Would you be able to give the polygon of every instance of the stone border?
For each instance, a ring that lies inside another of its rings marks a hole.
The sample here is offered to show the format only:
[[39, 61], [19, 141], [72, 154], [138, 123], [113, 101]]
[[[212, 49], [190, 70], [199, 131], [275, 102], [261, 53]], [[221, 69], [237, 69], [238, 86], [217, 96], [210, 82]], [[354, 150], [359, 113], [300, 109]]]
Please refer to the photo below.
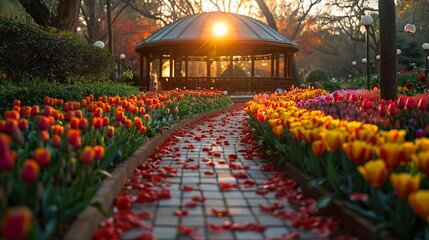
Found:
[[[149, 139], [121, 164], [117, 165], [113, 172], [111, 177], [104, 180], [92, 200], [94, 202], [100, 202], [104, 209], [109, 210], [112, 206], [115, 198], [122, 189], [124, 184], [128, 178], [134, 174], [134, 169], [148, 157], [150, 153], [155, 152], [157, 147], [160, 145], [177, 130], [206, 117], [210, 116], [230, 110], [233, 105], [231, 105], [195, 115], [184, 119], [167, 130], [150, 139]], [[98, 211], [97, 209], [91, 206], [87, 206], [76, 218], [64, 236], [64, 240], [77, 240], [92, 239], [92, 232], [98, 228], [100, 223], [104, 218]]]
[[[368, 219], [365, 218], [347, 207], [345, 201], [334, 199], [327, 207], [321, 210], [322, 214], [326, 214], [330, 216], [335, 216], [340, 219], [345, 229], [356, 236], [360, 239], [375, 239], [376, 224]], [[308, 197], [316, 199], [322, 196], [333, 195], [328, 190], [320, 186], [312, 187], [308, 187], [308, 182], [314, 178], [305, 173], [292, 163], [286, 162], [284, 172], [286, 176], [297, 181], [298, 184], [306, 197]], [[388, 231], [384, 230], [380, 232], [378, 239], [389, 240], [397, 239]]]

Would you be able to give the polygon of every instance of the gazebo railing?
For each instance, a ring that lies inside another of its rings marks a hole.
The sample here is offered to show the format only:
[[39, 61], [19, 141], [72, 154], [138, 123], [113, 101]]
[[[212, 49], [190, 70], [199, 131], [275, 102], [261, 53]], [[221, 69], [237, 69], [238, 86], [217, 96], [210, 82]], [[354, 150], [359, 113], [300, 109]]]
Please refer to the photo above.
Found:
[[293, 84], [292, 79], [290, 78], [257, 77], [209, 77], [211, 78], [203, 77], [176, 77], [170, 78], [164, 77], [160, 79], [161, 89], [166, 90], [177, 89], [175, 88], [184, 89], [216, 89], [225, 90], [229, 93], [254, 93], [274, 91], [278, 88], [285, 89], [289, 89]]

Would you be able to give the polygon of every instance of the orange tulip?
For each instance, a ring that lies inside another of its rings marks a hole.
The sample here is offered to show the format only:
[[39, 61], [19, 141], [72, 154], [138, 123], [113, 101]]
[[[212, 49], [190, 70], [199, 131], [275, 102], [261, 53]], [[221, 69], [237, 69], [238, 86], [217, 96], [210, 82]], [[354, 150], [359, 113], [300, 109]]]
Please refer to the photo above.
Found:
[[49, 117], [47, 116], [52, 116], [54, 109], [50, 106], [46, 106], [43, 113], [45, 115], [43, 116]]
[[386, 165], [384, 161], [380, 159], [375, 160], [369, 161], [362, 166], [358, 166], [358, 171], [369, 184], [374, 187], [380, 187], [384, 182], [386, 178], [387, 174], [387, 169]]
[[103, 126], [105, 127], [109, 125], [109, 117], [107, 116], [106, 115], [103, 119]]
[[39, 115], [40, 111], [40, 107], [36, 105], [33, 105], [31, 109], [31, 115], [34, 116]]
[[48, 150], [44, 148], [38, 148], [34, 150], [33, 157], [39, 165], [39, 166], [43, 168], [44, 167], [50, 162], [51, 158], [51, 152]]
[[83, 117], [83, 114], [81, 110], [76, 110], [74, 111], [75, 117], [76, 117], [80, 119]]
[[113, 137], [115, 133], [115, 127], [113, 126], [108, 126], [108, 129], [107, 134], [109, 138]]
[[81, 162], [85, 164], [88, 164], [92, 163], [95, 159], [95, 152], [93, 148], [89, 146], [85, 146], [82, 152], [80, 159]]
[[21, 106], [21, 100], [16, 99], [16, 100], [13, 101], [13, 106]]
[[374, 151], [371, 145], [364, 141], [356, 140], [355, 141], [344, 143], [342, 145], [344, 151], [349, 159], [357, 164], [361, 164], [366, 162], [372, 159], [374, 155]]
[[410, 205], [413, 210], [418, 216], [424, 220], [429, 223], [429, 190], [419, 190], [409, 195], [408, 201]]
[[16, 207], [12, 207], [7, 209], [2, 220], [1, 235], [4, 239], [23, 239], [29, 234], [32, 224], [32, 212], [28, 207], [24, 206], [20, 206]]
[[19, 127], [21, 131], [26, 131], [28, 129], [29, 125], [28, 120], [26, 119], [20, 119], [18, 122], [18, 127]]
[[79, 122], [79, 129], [84, 130], [88, 129], [89, 127], [89, 123], [87, 118], [81, 118]]
[[317, 157], [322, 155], [324, 152], [324, 146], [322, 141], [320, 140], [315, 140], [314, 142], [313, 140], [311, 147], [312, 145], [312, 149], [314, 156], [316, 156]]
[[95, 129], [99, 129], [103, 127], [103, 119], [99, 117], [94, 117], [92, 120], [92, 125], [93, 125]]
[[125, 123], [125, 128], [127, 129], [131, 128], [132, 124], [132, 121], [129, 119], [127, 119]]
[[421, 176], [419, 175], [411, 176], [410, 174], [406, 173], [392, 173], [390, 176], [390, 180], [395, 190], [397, 195], [402, 198], [408, 198], [408, 197], [411, 193], [416, 191], [419, 189], [420, 185]]
[[80, 119], [76, 117], [72, 117], [70, 121], [70, 124], [71, 128], [75, 129], [79, 129], [79, 127]]
[[51, 123], [51, 119], [49, 117], [43, 116], [38, 119], [38, 125], [40, 130], [47, 130], [49, 127]]
[[150, 115], [149, 114], [145, 114], [144, 116], [144, 120], [147, 121], [151, 120], [150, 119]]
[[8, 119], [8, 118], [13, 119], [17, 121], [18, 121], [20, 117], [20, 113], [17, 111], [13, 110], [11, 111], [7, 111], [5, 115], [5, 118]]
[[143, 122], [141, 118], [139, 117], [135, 117], [134, 120], [134, 124], [136, 128], [140, 130], [143, 125]]
[[39, 175], [39, 166], [37, 162], [35, 160], [31, 159], [27, 159], [24, 163], [21, 174], [21, 178], [24, 182], [29, 183], [36, 181]]
[[64, 134], [64, 127], [60, 125], [53, 125], [51, 128], [53, 134], [57, 134], [60, 135]]
[[46, 130], [42, 130], [41, 132], [40, 130], [39, 136], [39, 140], [42, 142], [46, 142], [49, 138], [49, 132]]
[[143, 134], [146, 132], [147, 128], [143, 125], [140, 130], [140, 133]]
[[5, 122], [3, 131], [6, 133], [10, 135], [13, 135], [19, 129], [18, 125], [18, 121], [12, 118], [8, 118], [4, 120], [6, 121]]
[[100, 107], [99, 107], [95, 108], [95, 109], [93, 117], [102, 117], [103, 111], [104, 110]]
[[80, 147], [82, 143], [81, 135], [79, 130], [71, 129], [70, 129], [67, 134], [67, 141], [76, 148]]
[[429, 176], [429, 152], [427, 151], [423, 151], [418, 153], [417, 154], [412, 156], [412, 158], [416, 165], [420, 170], [423, 173], [427, 176]]
[[56, 148], [59, 148], [61, 145], [62, 140], [60, 136], [58, 134], [54, 134], [52, 137], [51, 142], [52, 146]]

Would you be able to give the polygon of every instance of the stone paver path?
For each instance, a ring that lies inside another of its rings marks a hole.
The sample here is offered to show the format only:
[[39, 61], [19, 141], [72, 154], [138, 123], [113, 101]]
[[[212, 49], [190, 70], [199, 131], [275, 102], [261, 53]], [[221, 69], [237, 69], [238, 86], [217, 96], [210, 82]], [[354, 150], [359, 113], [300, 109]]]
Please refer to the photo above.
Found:
[[242, 111], [243, 105], [237, 105], [233, 110], [198, 122], [178, 131], [162, 145], [157, 153], [152, 154], [146, 163], [140, 165], [135, 171], [135, 177], [129, 179], [124, 189], [115, 202], [114, 217], [103, 222], [95, 235], [105, 235], [109, 231], [114, 231], [124, 239], [157, 239], [161, 240], [182, 239], [231, 239], [320, 239], [338, 226], [333, 220], [319, 217], [313, 217], [310, 213], [318, 211], [314, 206], [314, 200], [304, 199], [294, 181], [285, 178], [265, 163], [262, 154], [258, 152], [258, 145], [253, 139], [246, 120], [246, 113]]

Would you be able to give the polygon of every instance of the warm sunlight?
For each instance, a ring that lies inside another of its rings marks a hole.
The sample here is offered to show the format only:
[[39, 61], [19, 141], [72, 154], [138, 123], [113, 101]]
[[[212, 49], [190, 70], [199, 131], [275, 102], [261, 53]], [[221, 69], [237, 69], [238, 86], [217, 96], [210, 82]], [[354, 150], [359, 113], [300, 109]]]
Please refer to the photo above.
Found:
[[216, 25], [215, 23], [214, 29], [213, 29], [216, 36], [222, 36], [226, 34], [227, 30], [227, 26], [223, 23], [217, 23]]

